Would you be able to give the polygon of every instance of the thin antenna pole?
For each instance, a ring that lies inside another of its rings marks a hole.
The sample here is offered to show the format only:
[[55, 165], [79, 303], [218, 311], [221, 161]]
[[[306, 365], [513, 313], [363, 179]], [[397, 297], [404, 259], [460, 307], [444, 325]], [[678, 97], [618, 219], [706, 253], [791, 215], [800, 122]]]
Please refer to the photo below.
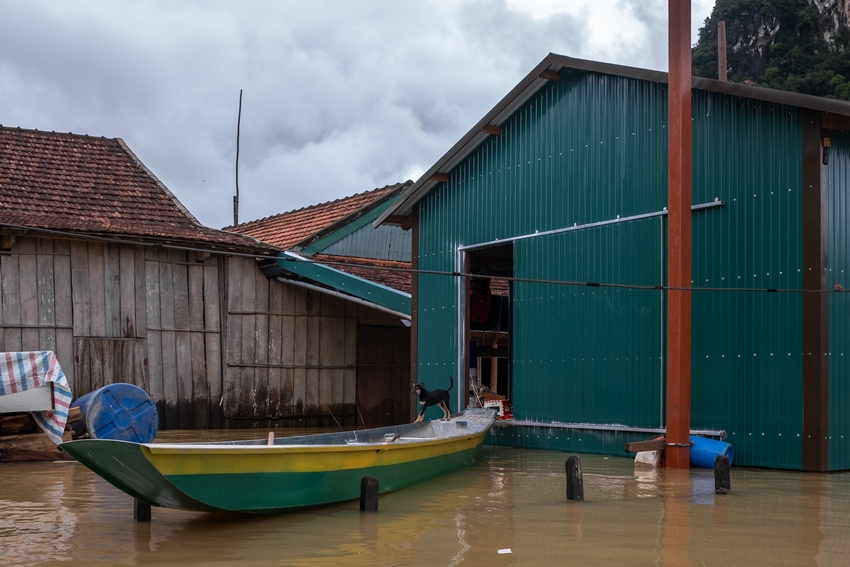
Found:
[[235, 178], [236, 188], [236, 195], [234, 196], [233, 203], [234, 226], [238, 225], [239, 195], [239, 165], [240, 143], [241, 118], [242, 102], [242, 89], [240, 89], [238, 114], [237, 129], [236, 152]]
[[718, 24], [718, 77], [720, 81], [727, 81], [727, 57], [726, 30], [725, 21], [721, 20]]

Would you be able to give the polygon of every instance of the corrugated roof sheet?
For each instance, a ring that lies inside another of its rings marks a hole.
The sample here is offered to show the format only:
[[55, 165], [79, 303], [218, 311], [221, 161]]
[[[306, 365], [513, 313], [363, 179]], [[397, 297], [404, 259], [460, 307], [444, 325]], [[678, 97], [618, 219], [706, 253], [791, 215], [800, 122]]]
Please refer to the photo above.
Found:
[[[392, 288], [409, 294], [411, 290], [411, 272], [398, 270], [409, 270], [412, 265], [408, 262], [357, 258], [324, 254], [316, 254], [310, 259], [320, 262], [330, 262], [333, 267], [339, 270]], [[337, 263], [344, 263], [344, 266]]]
[[390, 260], [402, 262], [410, 262], [412, 241], [411, 235], [398, 226], [382, 225], [376, 228], [369, 223], [334, 243], [322, 249], [322, 252], [333, 255]]
[[[411, 181], [387, 186], [335, 200], [224, 228], [226, 230], [248, 235], [286, 250], [297, 250], [354, 221], [408, 186]], [[336, 269], [409, 294], [411, 287], [411, 277], [409, 272], [396, 271], [388, 268], [411, 268], [408, 262], [320, 253], [310, 255], [312, 261], [323, 262], [344, 263], [349, 265], [332, 265]]]
[[274, 247], [244, 236], [202, 226], [177, 199], [137, 158], [121, 139], [29, 130], [0, 126], [0, 224], [29, 228], [167, 243], [180, 243], [213, 250], [274, 253]]

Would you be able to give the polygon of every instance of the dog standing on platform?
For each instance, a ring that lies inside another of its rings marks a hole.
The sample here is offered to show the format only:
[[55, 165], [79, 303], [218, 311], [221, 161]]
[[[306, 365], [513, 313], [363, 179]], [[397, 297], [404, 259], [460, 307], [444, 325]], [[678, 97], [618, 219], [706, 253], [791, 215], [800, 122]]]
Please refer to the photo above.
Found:
[[434, 405], [438, 405], [445, 415], [441, 420], [446, 421], [452, 417], [448, 407], [449, 397], [449, 392], [453, 387], [453, 377], [450, 376], [450, 386], [448, 390], [438, 390], [430, 391], [426, 390], [423, 383], [413, 384], [412, 393], [418, 396], [421, 409], [414, 423], [418, 423], [422, 421], [427, 408]]

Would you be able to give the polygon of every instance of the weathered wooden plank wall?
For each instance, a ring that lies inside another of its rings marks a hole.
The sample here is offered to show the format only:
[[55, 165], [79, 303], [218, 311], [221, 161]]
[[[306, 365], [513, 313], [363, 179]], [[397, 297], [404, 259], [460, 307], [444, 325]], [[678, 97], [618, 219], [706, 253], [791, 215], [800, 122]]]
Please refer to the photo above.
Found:
[[254, 265], [254, 260], [230, 257], [228, 261], [226, 354], [225, 369], [224, 416], [229, 426], [238, 427], [241, 422], [250, 426], [268, 427], [276, 425], [319, 426], [354, 425], [356, 420], [357, 335], [358, 321], [369, 324], [401, 326], [397, 318], [338, 298], [266, 278]]
[[127, 382], [145, 389], [156, 402], [162, 429], [191, 428], [354, 425], [356, 421], [357, 339], [358, 325], [400, 326], [398, 318], [344, 300], [266, 278], [252, 259], [96, 241], [18, 237], [10, 250], [0, 254], [0, 350], [54, 350], [77, 397], [114, 382]]
[[201, 261], [197, 252], [147, 248], [144, 257], [144, 271], [148, 361], [150, 378], [150, 394], [157, 402], [162, 427], [169, 429], [193, 429], [222, 426], [221, 411], [219, 406], [222, 379], [221, 366], [221, 342], [219, 273], [223, 260], [221, 256], [213, 255]]
[[70, 247], [67, 241], [49, 239], [17, 238], [10, 252], [0, 255], [0, 346], [1, 351], [51, 350], [55, 352], [69, 381], [73, 385], [75, 381], [71, 286], [70, 281]]
[[[92, 241], [60, 241], [70, 252], [70, 264], [65, 277], [70, 284], [71, 323], [73, 330], [73, 365], [75, 380], [72, 388], [75, 398], [107, 385], [120, 382], [133, 384], [147, 391], [150, 387], [147, 359], [146, 321], [144, 309], [144, 280], [139, 282], [137, 256], [144, 256], [144, 247]], [[57, 356], [64, 369], [69, 365], [58, 352]]]
[[147, 340], [137, 338], [101, 338], [83, 337], [74, 339], [76, 382], [72, 390], [75, 398], [110, 384], [121, 382], [133, 384], [148, 392], [147, 353]]

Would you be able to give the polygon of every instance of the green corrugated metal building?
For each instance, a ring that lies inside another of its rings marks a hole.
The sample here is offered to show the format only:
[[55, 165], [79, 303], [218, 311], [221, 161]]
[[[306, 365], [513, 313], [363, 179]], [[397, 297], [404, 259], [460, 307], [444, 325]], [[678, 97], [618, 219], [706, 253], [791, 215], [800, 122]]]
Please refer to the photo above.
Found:
[[[663, 432], [665, 426], [667, 129], [667, 74], [552, 55], [546, 58], [376, 221], [376, 225], [412, 217], [414, 266], [420, 270], [413, 289], [413, 373], [429, 387], [446, 387], [449, 376], [465, 376], [471, 358], [467, 279], [450, 275], [470, 272], [503, 276], [509, 283], [509, 322], [501, 327], [508, 339], [498, 356], [506, 356], [502, 391], [512, 402], [514, 420], [501, 422], [492, 435], [494, 443], [623, 455], [623, 443]], [[735, 464], [805, 470], [850, 470], [850, 368], [850, 295], [832, 291], [834, 282], [850, 287], [850, 103], [705, 79], [693, 78], [693, 145], [691, 430], [726, 437], [736, 448]], [[452, 399], [465, 405], [464, 386], [457, 386]]]

